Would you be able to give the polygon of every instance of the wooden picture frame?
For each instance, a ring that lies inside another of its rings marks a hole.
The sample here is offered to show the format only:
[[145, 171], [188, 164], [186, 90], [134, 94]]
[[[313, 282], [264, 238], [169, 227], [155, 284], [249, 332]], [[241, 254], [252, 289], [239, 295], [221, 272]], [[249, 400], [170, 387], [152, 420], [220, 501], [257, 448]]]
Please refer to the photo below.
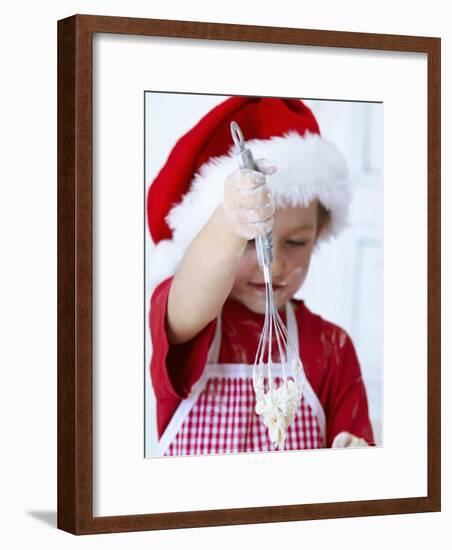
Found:
[[[79, 15], [58, 21], [58, 527], [73, 534], [84, 534], [288, 521], [439, 511], [441, 506], [440, 379], [440, 226], [440, 38], [387, 35], [196, 22]], [[428, 417], [428, 496], [424, 497], [225, 509], [99, 517], [93, 517], [93, 248], [92, 238], [93, 218], [93, 151], [92, 42], [94, 33], [105, 33], [261, 43], [425, 53], [428, 59], [428, 331], [427, 339], [428, 361], [427, 413]]]

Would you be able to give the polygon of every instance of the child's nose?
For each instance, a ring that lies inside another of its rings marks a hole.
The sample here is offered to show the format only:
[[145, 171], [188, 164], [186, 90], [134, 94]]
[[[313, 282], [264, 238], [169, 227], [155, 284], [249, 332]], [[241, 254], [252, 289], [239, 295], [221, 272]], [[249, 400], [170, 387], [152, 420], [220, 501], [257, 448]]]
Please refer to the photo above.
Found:
[[283, 256], [279, 253], [278, 249], [274, 245], [273, 251], [272, 272], [272, 276], [273, 280], [277, 279], [282, 277], [284, 273], [285, 265]]

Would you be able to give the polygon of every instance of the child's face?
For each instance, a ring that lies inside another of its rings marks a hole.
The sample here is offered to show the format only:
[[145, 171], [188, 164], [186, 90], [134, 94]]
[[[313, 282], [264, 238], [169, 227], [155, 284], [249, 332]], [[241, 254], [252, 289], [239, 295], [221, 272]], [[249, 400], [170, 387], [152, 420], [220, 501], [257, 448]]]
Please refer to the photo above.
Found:
[[[273, 236], [273, 250], [272, 277], [274, 296], [278, 310], [289, 301], [302, 285], [307, 274], [313, 249], [318, 233], [318, 201], [313, 201], [306, 207], [289, 207], [276, 210], [272, 232]], [[238, 265], [235, 282], [231, 292], [230, 297], [244, 305], [253, 312], [265, 314], [265, 288], [262, 269], [257, 260], [254, 239], [248, 243]]]

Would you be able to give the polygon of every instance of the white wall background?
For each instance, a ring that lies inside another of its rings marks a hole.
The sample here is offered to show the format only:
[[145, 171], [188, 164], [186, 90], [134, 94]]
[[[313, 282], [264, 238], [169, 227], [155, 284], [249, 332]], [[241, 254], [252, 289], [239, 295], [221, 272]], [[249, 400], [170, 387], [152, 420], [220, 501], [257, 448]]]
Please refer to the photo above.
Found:
[[123, 548], [125, 544], [132, 548], [180, 548], [195, 545], [199, 548], [228, 548], [248, 540], [257, 542], [261, 548], [273, 548], [285, 541], [322, 548], [341, 547], [374, 549], [402, 544], [414, 550], [428, 547], [450, 549], [452, 516], [450, 463], [451, 431], [445, 428], [451, 423], [451, 375], [446, 367], [443, 371], [443, 513], [272, 524], [94, 536], [78, 538], [56, 530], [56, 200], [56, 20], [77, 13], [83, 13], [266, 25], [443, 37], [443, 45], [443, 192], [443, 365], [449, 365], [448, 316], [452, 304], [447, 283], [449, 272], [448, 215], [452, 215], [450, 194], [445, 187], [450, 168], [445, 152], [449, 151], [450, 107], [445, 101], [450, 92], [450, 69], [446, 71], [447, 60], [450, 56], [452, 34], [447, 13], [447, 3], [433, 0], [425, 10], [425, 3], [381, 1], [373, 6], [354, 0], [335, 1], [319, 0], [315, 5], [284, 0], [266, 5], [261, 2], [213, 4], [203, 0], [154, 2], [136, 1], [130, 4], [117, 0], [67, 1], [63, 4], [37, 4], [20, 0], [3, 8], [1, 41], [2, 79], [0, 110], [0, 128], [2, 159], [0, 166], [1, 197], [0, 204], [2, 279], [0, 299], [2, 380], [0, 397], [2, 437], [0, 492], [1, 544], [7, 548], [38, 546], [49, 548]]
[[[313, 255], [308, 277], [297, 296], [303, 298], [310, 309], [342, 327], [350, 334], [358, 353], [369, 402], [369, 409], [377, 445], [382, 444], [382, 244], [382, 139], [383, 105], [379, 103], [304, 99], [318, 121], [323, 137], [335, 143], [346, 159], [354, 192], [349, 218], [350, 225], [338, 238], [322, 245]], [[224, 101], [228, 96], [170, 93], [150, 91], [145, 94], [146, 172], [146, 189], [151, 184], [177, 140], [214, 106]], [[148, 310], [152, 288], [152, 265], [147, 257], [146, 268], [146, 369], [146, 457], [158, 456], [155, 399], [149, 375], [151, 349], [148, 322]], [[153, 246], [148, 230], [145, 237], [147, 256]]]

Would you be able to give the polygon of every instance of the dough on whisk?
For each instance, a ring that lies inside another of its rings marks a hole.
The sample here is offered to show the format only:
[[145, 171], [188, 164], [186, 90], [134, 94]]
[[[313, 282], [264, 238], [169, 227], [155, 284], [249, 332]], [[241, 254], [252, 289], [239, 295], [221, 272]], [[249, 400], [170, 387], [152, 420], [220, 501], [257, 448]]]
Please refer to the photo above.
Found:
[[263, 393], [257, 398], [255, 410], [257, 414], [262, 416], [263, 421], [269, 432], [270, 441], [277, 446], [277, 448], [282, 449], [284, 445], [285, 435], [286, 429], [290, 426], [294, 419], [302, 396], [297, 393], [295, 382], [288, 379], [287, 388], [284, 384], [277, 388], [273, 388], [267, 392]]

